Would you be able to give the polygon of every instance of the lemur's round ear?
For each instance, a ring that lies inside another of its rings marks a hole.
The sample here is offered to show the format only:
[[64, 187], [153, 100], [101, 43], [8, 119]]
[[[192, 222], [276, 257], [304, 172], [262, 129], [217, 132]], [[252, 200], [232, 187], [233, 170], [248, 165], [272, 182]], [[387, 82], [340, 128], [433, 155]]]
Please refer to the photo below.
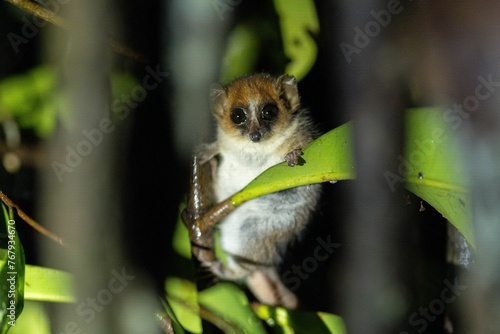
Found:
[[283, 83], [287, 85], [295, 87], [296, 90], [297, 83], [296, 79], [293, 75], [285, 74], [283, 75], [281, 75], [280, 78], [282, 82]]
[[209, 96], [212, 110], [215, 116], [220, 117], [222, 117], [223, 111], [222, 100], [225, 96], [226, 94], [225, 90], [223, 86], [217, 83], [212, 83], [214, 84], [211, 84]]
[[298, 93], [297, 82], [295, 77], [291, 75], [285, 74], [278, 77], [278, 83], [281, 89], [281, 93], [280, 97], [286, 102], [291, 110], [297, 110], [300, 106], [300, 97]]

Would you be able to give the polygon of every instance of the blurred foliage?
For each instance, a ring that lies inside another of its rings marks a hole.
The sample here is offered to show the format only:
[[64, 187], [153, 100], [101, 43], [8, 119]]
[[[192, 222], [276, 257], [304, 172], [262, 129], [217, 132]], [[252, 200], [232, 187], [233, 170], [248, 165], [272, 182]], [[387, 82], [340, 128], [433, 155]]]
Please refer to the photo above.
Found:
[[5, 79], [0, 82], [0, 120], [10, 119], [12, 118], [16, 120], [20, 128], [25, 129], [32, 129], [39, 137], [45, 137], [51, 134], [54, 130], [57, 119], [57, 97], [55, 93], [56, 78], [54, 70], [46, 66], [40, 66], [26, 73], [10, 77]]
[[[57, 84], [57, 74], [54, 68], [47, 66], [39, 66], [26, 73], [6, 78], [0, 81], [0, 122], [6, 120], [11, 119], [15, 120], [19, 128], [33, 131], [39, 138], [45, 138], [53, 133], [56, 127], [59, 122], [63, 124], [67, 123], [68, 112], [64, 102], [64, 96]], [[110, 79], [112, 91], [115, 99], [125, 94], [129, 94], [134, 87], [138, 85], [137, 80], [129, 74], [124, 72], [117, 72], [112, 75]]]
[[[318, 50], [315, 38], [320, 29], [314, 1], [310, 0], [274, 0], [274, 6], [278, 17], [281, 34], [284, 56], [290, 61], [279, 71], [293, 75], [300, 81], [307, 75], [315, 63], [317, 56]], [[257, 61], [260, 55], [265, 52], [261, 34], [272, 33], [272, 31], [266, 30], [262, 31], [262, 22], [257, 21], [244, 21], [239, 23], [230, 31], [222, 66], [220, 80], [223, 84], [237, 77], [262, 70], [257, 67]]]
[[221, 72], [220, 82], [226, 83], [237, 77], [253, 72], [258, 54], [260, 50], [259, 38], [253, 26], [245, 23], [241, 23], [230, 32], [227, 44], [225, 55], [223, 61]]
[[279, 16], [285, 54], [291, 60], [284, 72], [293, 75], [300, 81], [310, 70], [316, 61], [317, 53], [317, 45], [314, 39], [315, 35], [319, 34], [320, 29], [314, 1], [296, 0], [273, 0]]

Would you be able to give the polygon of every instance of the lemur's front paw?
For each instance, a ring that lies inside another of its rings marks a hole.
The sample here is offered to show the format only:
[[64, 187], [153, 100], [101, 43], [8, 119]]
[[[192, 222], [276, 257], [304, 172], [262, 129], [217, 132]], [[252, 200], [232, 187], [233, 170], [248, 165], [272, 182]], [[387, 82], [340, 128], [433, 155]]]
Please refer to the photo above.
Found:
[[285, 160], [288, 164], [290, 167], [294, 167], [296, 165], [300, 165], [303, 163], [303, 159], [300, 157], [303, 153], [301, 149], [294, 149], [285, 156]]

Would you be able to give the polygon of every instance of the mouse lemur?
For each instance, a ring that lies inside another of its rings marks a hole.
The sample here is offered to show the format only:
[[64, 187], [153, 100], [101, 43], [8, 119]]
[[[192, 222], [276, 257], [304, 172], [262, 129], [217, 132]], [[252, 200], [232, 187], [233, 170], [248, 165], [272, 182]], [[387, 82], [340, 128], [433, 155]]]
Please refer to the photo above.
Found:
[[[239, 191], [266, 169], [280, 162], [287, 161], [290, 166], [296, 165], [302, 149], [318, 135], [307, 113], [301, 106], [295, 78], [290, 75], [273, 76], [266, 74], [257, 74], [239, 78], [224, 86], [215, 84], [211, 87], [210, 96], [212, 111], [217, 122], [217, 139], [213, 144], [204, 145], [198, 154], [203, 162], [211, 161], [213, 168], [213, 189], [216, 201], [220, 202]], [[263, 303], [291, 308], [296, 308], [298, 303], [296, 296], [284, 286], [277, 271], [287, 246], [292, 242], [297, 240], [309, 222], [319, 200], [321, 186], [316, 184], [298, 187], [263, 196], [246, 202], [218, 223], [221, 247], [227, 255], [227, 265], [217, 262], [206, 263], [214, 274], [223, 279], [246, 282], [253, 294]]]

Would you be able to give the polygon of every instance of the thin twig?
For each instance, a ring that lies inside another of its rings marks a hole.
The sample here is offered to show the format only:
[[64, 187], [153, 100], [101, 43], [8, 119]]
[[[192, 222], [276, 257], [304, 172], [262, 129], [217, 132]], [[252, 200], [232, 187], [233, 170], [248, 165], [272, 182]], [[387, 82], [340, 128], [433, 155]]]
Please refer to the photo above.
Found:
[[[31, 1], [27, 0], [5, 0], [8, 2], [24, 10], [29, 13], [50, 23], [54, 25], [67, 30], [70, 26], [65, 19], [53, 12]], [[123, 44], [117, 41], [111, 40], [109, 43], [110, 48], [115, 52], [124, 56], [138, 61], [145, 64], [148, 63], [147, 57], [141, 54], [136, 52], [130, 48]]]
[[67, 22], [61, 17], [55, 13], [31, 1], [27, 0], [5, 0], [8, 2], [24, 10], [29, 13], [50, 23], [62, 28], [67, 29]]
[[62, 239], [58, 236], [45, 228], [39, 224], [34, 220], [23, 212], [18, 205], [13, 202], [7, 195], [0, 190], [0, 198], [5, 205], [16, 209], [18, 216], [22, 219], [29, 225], [42, 234], [48, 237], [61, 245], [64, 245]]
[[148, 60], [146, 56], [136, 52], [130, 48], [123, 44], [114, 40], [110, 40], [109, 44], [110, 48], [116, 52], [117, 53], [145, 64], [147, 64]]

